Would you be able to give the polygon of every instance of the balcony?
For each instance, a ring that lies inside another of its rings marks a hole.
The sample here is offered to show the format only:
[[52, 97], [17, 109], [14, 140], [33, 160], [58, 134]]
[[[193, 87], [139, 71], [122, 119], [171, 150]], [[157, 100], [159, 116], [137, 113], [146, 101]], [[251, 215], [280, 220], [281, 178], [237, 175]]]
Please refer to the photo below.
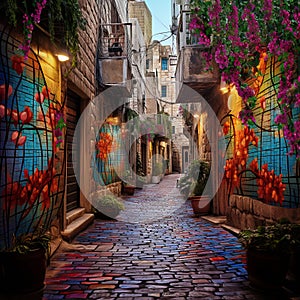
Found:
[[197, 45], [191, 45], [189, 46], [182, 47], [179, 55], [177, 68], [176, 73], [176, 81], [184, 84], [195, 90], [202, 95], [204, 95], [212, 88], [216, 86], [219, 82], [219, 75], [216, 67], [214, 71], [206, 71], [206, 63], [204, 59], [201, 54], [203, 50], [203, 46]]
[[108, 86], [121, 86], [125, 87], [130, 92], [129, 82], [128, 82], [131, 78], [131, 54], [129, 34], [129, 30], [127, 30], [127, 27], [130, 27], [131, 23], [113, 23], [101, 26], [101, 42], [99, 51], [98, 62], [99, 71], [98, 74], [98, 80], [101, 85]]

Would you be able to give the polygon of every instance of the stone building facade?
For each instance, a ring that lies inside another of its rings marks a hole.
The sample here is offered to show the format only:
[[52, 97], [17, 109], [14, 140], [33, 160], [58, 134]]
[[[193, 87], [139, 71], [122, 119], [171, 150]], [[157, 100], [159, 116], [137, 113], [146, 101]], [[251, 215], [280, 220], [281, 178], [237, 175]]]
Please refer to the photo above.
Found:
[[219, 189], [222, 178], [220, 168], [222, 157], [219, 156], [218, 143], [219, 138], [218, 131], [218, 123], [227, 112], [226, 100], [226, 96], [220, 92], [220, 77], [216, 67], [211, 71], [206, 71], [206, 64], [201, 54], [202, 50], [197, 41], [197, 37], [192, 34], [189, 29], [190, 11], [190, 0], [172, 0], [172, 26], [177, 33], [177, 48], [178, 62], [176, 72], [177, 91], [179, 96], [177, 101], [183, 103], [188, 113], [185, 114], [186, 126], [186, 130], [190, 138], [190, 160], [199, 159], [207, 161], [211, 163], [211, 173], [220, 175], [215, 177], [211, 185], [213, 190], [218, 190], [213, 199], [213, 212], [216, 214], [225, 214], [226, 198], [223, 189]]
[[152, 40], [152, 15], [145, 1], [129, 0], [128, 7], [128, 12], [130, 17], [138, 19], [139, 24], [143, 33], [144, 39], [147, 47], [149, 46]]
[[[165, 46], [157, 41], [153, 41], [147, 52], [147, 60], [146, 64], [147, 68], [148, 79], [151, 84], [152, 89], [148, 92], [147, 103], [146, 105], [149, 112], [154, 113], [164, 112], [168, 116], [171, 123], [172, 123], [170, 140], [168, 142], [168, 150], [166, 151], [168, 158], [168, 172], [182, 172], [189, 164], [189, 154], [185, 154], [189, 152], [189, 144], [188, 140], [184, 134], [182, 117], [178, 115], [180, 105], [176, 103], [176, 89], [175, 72], [177, 64], [177, 56], [172, 53], [172, 49], [169, 45]], [[182, 160], [184, 155], [186, 156], [186, 160]]]

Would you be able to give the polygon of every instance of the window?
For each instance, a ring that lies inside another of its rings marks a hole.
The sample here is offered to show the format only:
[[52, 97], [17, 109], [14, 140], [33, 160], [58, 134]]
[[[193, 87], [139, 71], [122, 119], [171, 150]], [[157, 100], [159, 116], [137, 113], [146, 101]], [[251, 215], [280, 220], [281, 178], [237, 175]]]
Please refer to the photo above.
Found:
[[161, 97], [167, 97], [167, 86], [163, 85], [162, 87], [161, 85]]
[[149, 59], [147, 59], [146, 62], [146, 67], [147, 71], [149, 68], [150, 62], [149, 64]]
[[172, 126], [172, 134], [175, 134], [175, 126]]
[[162, 58], [161, 61], [161, 70], [168, 70], [168, 58]]
[[189, 155], [188, 151], [185, 151], [185, 159], [184, 159], [187, 164], [188, 161], [188, 153]]

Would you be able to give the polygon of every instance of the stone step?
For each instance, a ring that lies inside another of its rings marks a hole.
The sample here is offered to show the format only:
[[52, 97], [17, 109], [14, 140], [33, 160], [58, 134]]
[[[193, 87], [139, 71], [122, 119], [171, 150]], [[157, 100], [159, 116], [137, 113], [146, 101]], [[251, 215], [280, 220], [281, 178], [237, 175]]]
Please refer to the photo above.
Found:
[[74, 237], [79, 233], [85, 229], [91, 224], [93, 223], [94, 218], [94, 214], [85, 213], [85, 214], [74, 220], [73, 220], [61, 234], [64, 240], [68, 241], [66, 242], [71, 242]]
[[237, 228], [224, 224], [223, 223], [222, 228], [223, 228], [231, 233], [236, 236], [238, 236], [241, 230]]
[[66, 218], [67, 225], [71, 224], [73, 221], [82, 216], [85, 214], [85, 208], [77, 208], [72, 210], [68, 212], [67, 211]]
[[222, 224], [226, 223], [226, 216], [216, 216], [209, 215], [205, 216], [202, 216], [202, 218], [214, 224]]

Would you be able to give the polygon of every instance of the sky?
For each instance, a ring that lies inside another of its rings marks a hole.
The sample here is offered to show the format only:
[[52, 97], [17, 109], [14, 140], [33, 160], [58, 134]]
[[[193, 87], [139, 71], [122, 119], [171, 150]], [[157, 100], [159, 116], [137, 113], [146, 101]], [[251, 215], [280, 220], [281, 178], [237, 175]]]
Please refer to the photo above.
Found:
[[[152, 16], [152, 31], [154, 36], [153, 36], [152, 40], [159, 40], [159, 41], [171, 35], [170, 31], [171, 19], [171, 0], [145, 0], [146, 3], [151, 12]], [[172, 40], [171, 38], [162, 42], [163, 45], [170, 45], [172, 44]], [[168, 31], [168, 33], [160, 34], [157, 33], [167, 32], [165, 31]]]

